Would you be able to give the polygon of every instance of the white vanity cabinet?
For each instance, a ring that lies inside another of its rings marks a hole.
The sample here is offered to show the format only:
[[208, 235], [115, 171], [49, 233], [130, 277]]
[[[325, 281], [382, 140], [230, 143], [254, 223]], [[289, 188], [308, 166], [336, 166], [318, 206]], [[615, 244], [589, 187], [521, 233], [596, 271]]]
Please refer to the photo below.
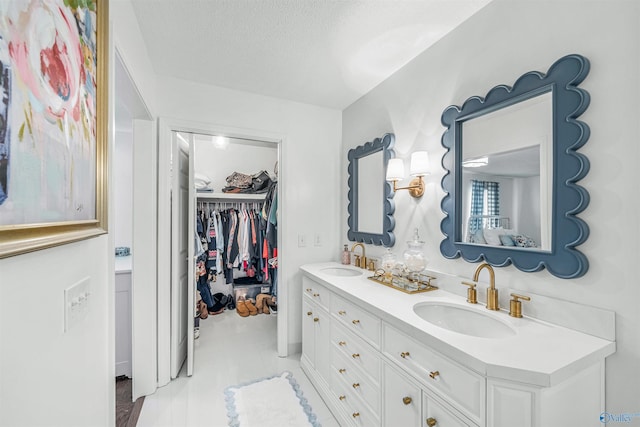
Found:
[[327, 387], [330, 379], [330, 359], [328, 351], [330, 335], [331, 322], [328, 307], [331, 293], [323, 286], [307, 279], [304, 282], [306, 286], [304, 291], [303, 304], [303, 321], [302, 325], [303, 345], [302, 361], [304, 365], [308, 366], [317, 372], [317, 378], [321, 381], [325, 382], [324, 386]]
[[417, 303], [436, 299], [443, 304], [465, 304], [464, 299], [440, 290], [429, 294], [406, 295], [367, 280], [366, 273], [353, 277], [332, 277], [321, 272], [334, 264], [303, 266], [303, 352], [300, 365], [342, 426], [395, 427], [579, 427], [600, 425], [599, 414], [605, 410], [604, 387], [605, 357], [615, 352], [615, 343], [569, 329], [525, 319], [510, 319], [506, 313], [494, 313], [505, 318], [517, 332], [512, 338], [491, 340], [446, 332], [419, 319], [412, 309]]

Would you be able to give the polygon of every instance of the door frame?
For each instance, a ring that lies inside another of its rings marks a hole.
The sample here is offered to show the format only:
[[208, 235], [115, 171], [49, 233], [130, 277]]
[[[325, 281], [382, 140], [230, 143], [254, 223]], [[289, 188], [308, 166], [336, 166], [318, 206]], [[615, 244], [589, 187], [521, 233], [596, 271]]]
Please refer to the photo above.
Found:
[[[278, 150], [278, 164], [282, 165], [283, 154], [285, 150], [285, 135], [268, 131], [233, 127], [210, 123], [198, 122], [180, 119], [161, 117], [158, 121], [158, 137], [159, 141], [158, 154], [158, 264], [157, 322], [158, 340], [158, 385], [162, 386], [170, 383], [170, 347], [171, 245], [171, 137], [173, 132], [182, 132], [225, 136], [232, 138], [257, 140], [275, 144]], [[281, 282], [283, 276], [279, 274], [278, 294], [277, 345], [278, 356], [285, 358], [288, 354], [288, 298], [287, 285]], [[286, 248], [282, 247], [283, 239], [283, 227], [279, 226], [277, 236], [279, 248], [278, 270], [283, 272], [283, 266], [286, 262]], [[284, 180], [283, 168], [279, 166], [278, 181]], [[282, 209], [278, 209], [278, 224], [282, 224]], [[278, 199], [282, 200], [282, 186], [278, 185]]]
[[[156, 253], [152, 251], [136, 250], [142, 247], [155, 247], [157, 232], [155, 219], [156, 203], [157, 144], [155, 119], [137, 86], [124, 58], [117, 45], [113, 45], [110, 54], [110, 75], [115, 77], [109, 81], [112, 110], [110, 120], [113, 126], [110, 132], [110, 155], [112, 159], [116, 141], [116, 110], [123, 109], [131, 120], [133, 139], [132, 155], [133, 179], [132, 226], [131, 321], [132, 399], [153, 393], [157, 387], [156, 357], [157, 353], [155, 328], [156, 310], [155, 298], [156, 292]], [[114, 207], [113, 185], [115, 177], [114, 164], [110, 160], [110, 184], [109, 217], [114, 218], [117, 214]], [[115, 368], [115, 317], [109, 322], [113, 335], [109, 337], [112, 344], [110, 360]], [[111, 228], [109, 233], [110, 259], [111, 268], [115, 259], [115, 236]], [[110, 278], [110, 294], [115, 290], [115, 273]], [[111, 307], [111, 314], [115, 316], [115, 302]]]

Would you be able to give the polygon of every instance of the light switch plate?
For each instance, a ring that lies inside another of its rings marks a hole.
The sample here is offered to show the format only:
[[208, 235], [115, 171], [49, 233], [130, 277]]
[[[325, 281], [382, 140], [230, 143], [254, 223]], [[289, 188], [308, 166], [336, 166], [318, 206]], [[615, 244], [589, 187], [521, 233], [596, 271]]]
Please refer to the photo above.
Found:
[[64, 302], [65, 310], [64, 331], [67, 332], [83, 320], [89, 311], [91, 298], [90, 285], [90, 278], [86, 277], [68, 288], [64, 292]]

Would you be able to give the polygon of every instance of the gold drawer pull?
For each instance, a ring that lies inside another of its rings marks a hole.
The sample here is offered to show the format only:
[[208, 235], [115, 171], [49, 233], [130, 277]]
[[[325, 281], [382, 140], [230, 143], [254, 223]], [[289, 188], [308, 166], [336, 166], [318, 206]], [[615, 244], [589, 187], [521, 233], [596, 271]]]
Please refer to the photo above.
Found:
[[339, 344], [341, 346], [345, 346], [346, 344], [346, 342], [344, 341], [339, 341], [338, 345]]
[[316, 293], [314, 293], [313, 296], [316, 297], [320, 296], [320, 294]]
[[352, 358], [359, 358], [360, 356], [360, 354], [358, 353], [354, 353], [353, 355], [352, 353]]
[[356, 319], [357, 320], [352, 320], [352, 323], [355, 325], [360, 323], [360, 321]]
[[307, 292], [311, 292], [313, 290], [311, 288], [307, 288], [306, 290]]
[[353, 418], [356, 418], [360, 416], [359, 412], [354, 412], [352, 415]]
[[410, 353], [408, 352], [401, 352], [401, 354], [400, 354], [402, 358], [406, 358], [410, 356]]
[[346, 313], [346, 311], [342, 310], [338, 311], [338, 314], [341, 315], [345, 315]]
[[435, 418], [431, 417], [430, 417], [426, 419], [426, 423], [428, 427], [435, 427], [437, 424], [437, 420]]
[[341, 401], [346, 399], [346, 396], [345, 395], [341, 395], [340, 397], [339, 395], [339, 400], [341, 400]]
[[404, 404], [407, 405], [411, 404], [412, 400], [412, 398], [408, 396], [407, 396], [402, 399]]
[[316, 316], [313, 320], [315, 321], [313, 322], [318, 322], [319, 320], [318, 316], [317, 318]]
[[359, 383], [355, 383], [351, 386], [355, 389], [356, 389], [361, 386], [360, 385]]
[[312, 313], [310, 310], [308, 313], [307, 311], [307, 316], [311, 316], [312, 314]]
[[432, 379], [436, 380], [439, 376], [440, 375], [439, 371], [431, 371], [429, 375]]
[[339, 373], [344, 374], [342, 373], [346, 372], [346, 369], [344, 368], [340, 368], [339, 371]]

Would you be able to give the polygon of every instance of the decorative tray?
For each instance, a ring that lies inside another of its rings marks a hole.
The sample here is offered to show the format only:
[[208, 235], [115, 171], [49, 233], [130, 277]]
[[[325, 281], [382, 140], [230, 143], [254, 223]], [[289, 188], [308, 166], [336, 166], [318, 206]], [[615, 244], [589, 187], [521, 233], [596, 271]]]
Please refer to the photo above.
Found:
[[431, 280], [436, 278], [428, 275], [420, 274], [409, 277], [405, 277], [387, 274], [382, 270], [377, 270], [373, 276], [368, 277], [368, 279], [378, 283], [409, 294], [428, 292], [438, 289], [438, 287], [431, 284]]

